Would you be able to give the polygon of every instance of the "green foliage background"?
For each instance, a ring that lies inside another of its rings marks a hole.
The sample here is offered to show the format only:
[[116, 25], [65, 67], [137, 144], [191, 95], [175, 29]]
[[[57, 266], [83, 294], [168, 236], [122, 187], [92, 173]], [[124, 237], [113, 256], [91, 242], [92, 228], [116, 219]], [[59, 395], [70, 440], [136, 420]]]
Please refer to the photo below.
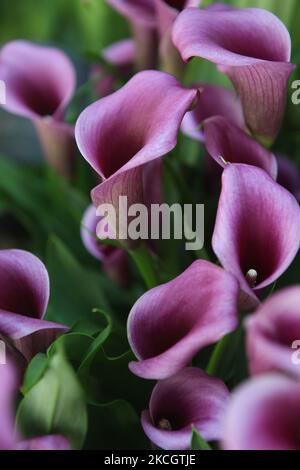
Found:
[[[21, 391], [17, 420], [25, 436], [58, 432], [67, 434], [74, 448], [104, 449], [145, 448], [149, 445], [141, 429], [139, 418], [141, 410], [147, 407], [153, 382], [137, 379], [128, 370], [127, 363], [133, 358], [126, 340], [126, 318], [133, 303], [146, 288], [132, 264], [130, 268], [133, 279], [129, 292], [117, 287], [102, 273], [100, 265], [85, 250], [80, 239], [80, 219], [89, 202], [89, 192], [95, 182], [95, 177], [79, 155], [75, 181], [72, 186], [62, 181], [43, 163], [39, 146], [30, 123], [0, 111], [0, 248], [13, 247], [28, 249], [42, 258], [49, 272], [51, 287], [51, 297], [46, 319], [67, 323], [72, 331], [58, 339], [45, 354], [38, 354], [29, 365]], [[92, 57], [96, 57], [101, 48], [130, 34], [126, 21], [109, 7], [104, 0], [0, 0], [0, 44], [19, 38], [60, 47], [72, 58], [77, 70], [79, 87], [86, 82]], [[189, 195], [193, 200], [205, 203], [209, 214], [206, 250], [213, 258], [209, 242], [218, 197], [205, 194], [201, 185], [201, 151], [198, 144], [181, 135], [170, 173], [166, 172], [165, 183], [169, 199], [178, 201], [182, 196], [181, 190], [170, 175], [179, 171], [195, 190]], [[293, 76], [300, 78], [300, 4], [298, 0], [233, 0], [228, 2], [240, 7], [255, 6], [271, 10], [282, 19], [291, 33], [293, 44], [293, 61], [299, 65]], [[284, 152], [300, 166], [300, 107], [293, 106], [289, 98], [284, 126], [273, 150]], [[191, 254], [184, 254], [178, 241], [161, 245], [162, 261], [162, 280], [173, 277], [192, 261]], [[226, 361], [214, 372], [221, 377], [232, 380], [233, 370], [241, 380], [246, 374], [239, 330], [236, 334]], [[189, 83], [197, 80], [229, 84], [212, 65], [200, 60], [194, 60], [189, 64], [185, 80]], [[299, 282], [299, 260], [296, 261], [280, 281], [280, 285]], [[195, 431], [192, 446], [196, 449], [207, 449], [207, 445]], [[205, 368], [209, 351], [204, 351], [196, 360], [196, 364]], [[80, 111], [75, 107], [75, 115]], [[204, 0], [203, 4], [213, 3]]]

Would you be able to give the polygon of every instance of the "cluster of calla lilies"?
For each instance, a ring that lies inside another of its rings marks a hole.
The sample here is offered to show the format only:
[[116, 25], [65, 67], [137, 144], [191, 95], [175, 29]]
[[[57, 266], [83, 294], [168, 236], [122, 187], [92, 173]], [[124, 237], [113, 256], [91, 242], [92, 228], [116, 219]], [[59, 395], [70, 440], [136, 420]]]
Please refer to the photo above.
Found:
[[[152, 288], [143, 294], [132, 307], [127, 323], [128, 339], [136, 360], [129, 363], [130, 371], [139, 377], [158, 381], [152, 392], [148, 409], [142, 412], [141, 423], [148, 440], [158, 448], [176, 450], [190, 448], [194, 428], [205, 441], [216, 443], [224, 449], [300, 449], [300, 366], [293, 362], [291, 344], [300, 338], [300, 285], [279, 290], [261, 302], [262, 297], [288, 268], [296, 257], [300, 244], [300, 182], [291, 163], [270, 151], [283, 121], [289, 79], [295, 67], [291, 62], [291, 41], [287, 29], [278, 18], [266, 10], [254, 8], [239, 9], [223, 4], [213, 4], [206, 8], [199, 8], [199, 0], [106, 0], [110, 5], [129, 21], [134, 38], [115, 43], [102, 51], [102, 57], [124, 77], [134, 74], [117, 92], [116, 77], [108, 74], [98, 82], [95, 91], [101, 98], [84, 109], [74, 127], [64, 121], [64, 112], [75, 90], [75, 72], [68, 58], [59, 50], [18, 40], [6, 44], [0, 51], [0, 79], [6, 83], [7, 99], [4, 106], [7, 111], [29, 119], [34, 123], [48, 162], [63, 178], [71, 179], [77, 148], [102, 181], [91, 192], [92, 205], [86, 209], [82, 222], [82, 240], [88, 251], [99, 260], [108, 276], [121, 286], [126, 286], [127, 256], [125, 247], [99, 243], [94, 235], [98, 219], [94, 208], [104, 203], [118, 204], [118, 196], [127, 196], [128, 204], [143, 203], [148, 206], [161, 199], [163, 157], [176, 148], [179, 131], [204, 146], [216, 179], [221, 179], [221, 190], [211, 245], [219, 263], [198, 259], [176, 278]], [[63, 449], [71, 446], [66, 438], [60, 435], [42, 436], [28, 441], [16, 435], [11, 410], [12, 396], [17, 387], [18, 353], [26, 361], [47, 348], [57, 336], [68, 331], [66, 326], [43, 320], [49, 294], [49, 282], [45, 267], [35, 256], [20, 250], [1, 250], [0, 255], [0, 334], [11, 341], [10, 364], [0, 368], [0, 448]], [[223, 380], [195, 366], [194, 359], [204, 349], [223, 342], [241, 323], [243, 325], [250, 378], [231, 392]], [[185, 87], [181, 81], [187, 62], [195, 57], [212, 62], [232, 82], [232, 89], [201, 82]], [[98, 64], [91, 72], [96, 76], [102, 66]], [[163, 71], [154, 70], [159, 62]]]

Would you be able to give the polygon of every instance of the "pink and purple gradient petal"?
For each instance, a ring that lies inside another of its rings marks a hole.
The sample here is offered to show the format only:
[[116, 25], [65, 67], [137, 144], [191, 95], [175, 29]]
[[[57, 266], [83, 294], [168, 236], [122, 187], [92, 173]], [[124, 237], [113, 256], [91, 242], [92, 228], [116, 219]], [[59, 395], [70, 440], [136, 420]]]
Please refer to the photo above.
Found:
[[300, 450], [299, 430], [300, 414], [300, 383], [278, 374], [267, 374], [249, 380], [240, 386], [234, 391], [225, 414], [223, 429], [222, 447], [226, 450]]
[[233, 91], [224, 87], [202, 83], [201, 82], [193, 85], [194, 88], [199, 89], [200, 93], [199, 99], [196, 107], [185, 115], [182, 122], [181, 129], [184, 134], [196, 140], [203, 141], [203, 133], [201, 126], [204, 120], [214, 116], [222, 116], [236, 126], [242, 128], [246, 127], [244, 120], [242, 107], [239, 99]]
[[14, 249], [0, 250], [0, 333], [12, 340], [15, 346], [23, 355], [29, 361], [37, 352], [44, 351], [57, 336], [67, 330], [64, 325], [48, 322], [43, 319], [48, 303], [49, 297], [49, 279], [48, 274], [44, 265], [37, 257], [26, 251]]
[[212, 240], [212, 245], [215, 253], [224, 268], [239, 280], [242, 293], [241, 303], [245, 303], [245, 309], [259, 303], [255, 293], [278, 279], [293, 261], [299, 249], [300, 243], [300, 208], [295, 198], [284, 188], [275, 182], [264, 170], [250, 165], [240, 164], [228, 164], [223, 171], [222, 180], [222, 189], [217, 214], [216, 222]]
[[184, 369], [177, 374], [164, 380], [159, 381], [152, 392], [148, 410], [142, 412], [142, 425], [145, 433], [156, 446], [168, 450], [185, 450], [190, 448], [193, 425], [205, 440], [218, 440], [221, 436], [221, 425], [223, 417], [229, 398], [229, 391], [223, 382], [219, 379], [211, 377], [199, 369], [190, 367]]
[[210, 344], [215, 343], [225, 335], [234, 330], [237, 325], [237, 310], [238, 284], [235, 278], [225, 271], [209, 262], [201, 260], [194, 262], [190, 267], [172, 281], [154, 288], [147, 292], [136, 302], [131, 311], [128, 320], [128, 336], [131, 347], [138, 360], [129, 364], [130, 370], [135, 374], [141, 377], [151, 379], [162, 379], [170, 376], [184, 368], [201, 349]]
[[165, 155], [175, 147], [181, 122], [186, 111], [191, 108], [197, 97], [197, 90], [184, 89], [175, 78], [165, 73], [156, 71], [145, 71], [137, 74], [120, 90], [92, 104], [81, 113], [76, 124], [75, 134], [78, 146], [83, 156], [104, 181], [92, 191], [92, 198], [96, 207], [101, 203], [113, 202], [117, 204], [119, 195], [128, 195], [128, 204], [135, 202], [143, 202], [143, 179], [145, 165]]
[[243, 106], [246, 122], [253, 133], [258, 137], [267, 142], [272, 141], [276, 136], [280, 127], [284, 112], [289, 77], [295, 67], [290, 63], [291, 47], [291, 41], [288, 31], [281, 21], [273, 14], [263, 9], [251, 8], [238, 9], [232, 8], [200, 9], [190, 8], [181, 12], [174, 24], [173, 33], [173, 41], [180, 52], [183, 60], [187, 61], [194, 57], [200, 57], [210, 61], [219, 66], [220, 70], [229, 76], [240, 95]]
[[208, 119], [203, 122], [204, 144], [210, 156], [220, 165], [224, 168], [229, 163], [243, 163], [259, 167], [266, 171], [275, 180], [277, 176], [277, 164], [276, 157], [247, 134], [241, 129], [232, 124], [224, 118], [220, 116], [216, 116]]
[[0, 79], [6, 83], [7, 96], [6, 97], [6, 104], [2, 106], [7, 110], [17, 115], [35, 120], [46, 116], [50, 116], [54, 119], [59, 121], [62, 119], [65, 108], [69, 102], [74, 92], [75, 86], [75, 72], [73, 67], [67, 56], [58, 49], [54, 48], [37, 45], [28, 41], [17, 40], [10, 42], [3, 46], [0, 53]]
[[262, 304], [255, 314], [251, 316], [246, 320], [247, 341], [247, 352], [250, 371], [252, 375], [260, 374], [265, 372], [280, 371], [290, 374], [296, 378], [300, 378], [300, 365], [293, 361], [293, 344], [300, 340], [300, 287], [296, 286], [285, 289], [274, 294]]

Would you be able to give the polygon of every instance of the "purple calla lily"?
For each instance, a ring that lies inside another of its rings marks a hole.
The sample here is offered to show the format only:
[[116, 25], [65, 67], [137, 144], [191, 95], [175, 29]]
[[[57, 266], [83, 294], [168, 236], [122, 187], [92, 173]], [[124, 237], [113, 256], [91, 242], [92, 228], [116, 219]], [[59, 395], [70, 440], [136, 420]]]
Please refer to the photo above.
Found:
[[36, 353], [46, 349], [57, 336], [68, 329], [63, 325], [46, 321], [43, 318], [48, 302], [49, 294], [49, 281], [47, 272], [43, 264], [40, 260], [30, 253], [20, 250], [9, 249], [0, 251], [0, 332], [4, 337], [8, 337], [27, 360], [30, 360]]
[[253, 133], [264, 142], [271, 142], [276, 136], [280, 127], [284, 112], [288, 81], [290, 75], [295, 67], [290, 63], [291, 45], [289, 33], [281, 21], [273, 14], [263, 9], [251, 8], [240, 9], [232, 8], [199, 9], [189, 8], [180, 13], [173, 27], [173, 40], [182, 57], [186, 61], [196, 56], [206, 59], [218, 65], [221, 71], [229, 76], [240, 95], [243, 106], [246, 122]]
[[95, 206], [104, 203], [113, 203], [117, 209], [120, 195], [127, 196], [129, 205], [135, 202], [143, 202], [150, 197], [145, 191], [150, 174], [152, 173], [152, 187], [160, 187], [160, 179], [159, 162], [155, 161], [169, 152], [176, 146], [177, 136], [182, 119], [186, 111], [191, 108], [197, 97], [197, 90], [184, 89], [175, 78], [162, 72], [154, 71], [144, 71], [136, 75], [120, 90], [92, 104], [81, 113], [76, 124], [75, 133], [78, 146], [82, 154], [89, 163], [104, 181], [92, 190], [92, 199]]
[[255, 314], [246, 320], [247, 340], [247, 348], [250, 372], [253, 374], [258, 374], [271, 371], [281, 371], [292, 374], [296, 377], [300, 378], [300, 364], [292, 360], [293, 352], [298, 352], [293, 349], [293, 345], [296, 344], [296, 348], [300, 346], [300, 286], [285, 289], [273, 295], [263, 303]]
[[255, 293], [275, 281], [288, 267], [296, 255], [300, 245], [300, 209], [294, 197], [284, 188], [278, 184], [263, 170], [253, 166], [241, 164], [228, 164], [222, 174], [222, 188], [212, 242], [213, 249], [223, 267], [239, 280], [242, 292], [241, 297], [241, 307], [243, 303], [245, 308], [250, 308], [259, 302]]
[[156, 19], [156, 14], [153, 0], [107, 0], [107, 3], [113, 7], [114, 9], [127, 18], [131, 26], [135, 40], [136, 46], [136, 52], [135, 56], [136, 62], [136, 69], [139, 70], [150, 69], [156, 66], [157, 54], [157, 42]]
[[19, 433], [15, 431], [14, 427], [13, 410], [13, 397], [17, 390], [17, 374], [11, 363], [8, 363], [4, 365], [0, 365], [0, 421], [1, 425], [0, 442], [0, 450], [70, 450], [70, 445], [67, 439], [63, 436], [57, 435], [53, 435], [38, 437], [22, 441]]
[[229, 391], [221, 380], [207, 375], [201, 370], [197, 368], [186, 368], [170, 378], [158, 382], [152, 392], [148, 410], [142, 412], [142, 425], [145, 433], [153, 443], [163, 449], [170, 450], [185, 450], [190, 448], [193, 425], [200, 432], [203, 438], [209, 441], [219, 439], [221, 435], [221, 425], [224, 413], [229, 397]]
[[224, 87], [202, 83], [198, 83], [193, 86], [201, 91], [201, 93], [196, 107], [190, 112], [186, 113], [183, 119], [181, 129], [183, 133], [192, 138], [203, 142], [203, 133], [201, 126], [204, 120], [214, 116], [222, 116], [235, 125], [241, 128], [245, 128], [246, 126], [244, 120], [241, 102], [233, 91]]
[[26, 41], [18, 40], [7, 43], [0, 51], [0, 79], [6, 83], [6, 102], [3, 106], [7, 111], [32, 120], [35, 125], [48, 162], [63, 176], [69, 177], [72, 168], [75, 148], [74, 141], [74, 128], [63, 122], [64, 111], [74, 92], [75, 86], [75, 74], [73, 66], [67, 57], [58, 49], [37, 45]]
[[83, 216], [81, 226], [81, 237], [85, 247], [90, 254], [97, 259], [99, 259], [103, 264], [103, 269], [113, 281], [122, 286], [127, 286], [129, 274], [128, 268], [127, 257], [125, 250], [112, 246], [104, 245], [97, 239], [96, 230], [97, 225], [100, 219], [96, 214], [96, 208], [91, 204], [86, 210]]
[[235, 329], [237, 322], [237, 306], [238, 284], [234, 277], [222, 269], [205, 260], [198, 260], [176, 278], [167, 283], [154, 288], [147, 292], [136, 302], [131, 311], [128, 320], [128, 336], [131, 347], [138, 360], [129, 364], [131, 371], [142, 378], [160, 379], [168, 377], [184, 368], [201, 349], [210, 344], [215, 343], [226, 334]]
[[221, 116], [216, 116], [205, 120], [203, 124], [205, 147], [211, 157], [220, 165], [224, 168], [229, 163], [244, 163], [262, 168], [275, 180], [277, 176], [277, 164], [276, 157], [270, 152], [263, 147], [242, 130], [231, 123]]
[[300, 450], [299, 432], [300, 412], [300, 383], [278, 374], [267, 374], [250, 380], [243, 384], [233, 393], [226, 412], [223, 427], [223, 448], [227, 450]]

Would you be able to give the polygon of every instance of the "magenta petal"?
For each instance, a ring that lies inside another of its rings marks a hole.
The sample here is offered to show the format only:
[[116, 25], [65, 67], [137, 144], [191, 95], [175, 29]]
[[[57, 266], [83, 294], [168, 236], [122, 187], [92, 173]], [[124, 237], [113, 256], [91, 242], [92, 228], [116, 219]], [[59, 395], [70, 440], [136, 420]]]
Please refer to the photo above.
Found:
[[291, 287], [275, 294], [263, 303], [255, 315], [253, 315], [246, 321], [247, 337], [247, 350], [250, 370], [252, 374], [257, 374], [272, 371], [281, 371], [292, 374], [296, 377], [300, 378], [300, 364], [292, 360], [293, 353], [297, 353], [296, 349], [292, 348], [294, 342], [300, 341], [300, 287]]
[[73, 66], [67, 57], [58, 49], [37, 45], [27, 41], [17, 40], [8, 43], [1, 49], [0, 56], [0, 79], [6, 83], [6, 90], [7, 94], [4, 108], [11, 112], [21, 116], [33, 119], [45, 116], [52, 116], [54, 119], [61, 120], [65, 108], [74, 92], [75, 84], [75, 74]]
[[134, 39], [125, 39], [127, 40], [122, 40], [114, 43], [101, 50], [101, 54], [107, 62], [113, 65], [120, 67], [131, 65], [134, 63], [136, 52], [136, 47]]
[[153, 0], [107, 0], [107, 4], [108, 3], [121, 14], [128, 18], [132, 22], [139, 22], [143, 24], [148, 27], [155, 27], [156, 23], [155, 8]]
[[0, 364], [0, 421], [1, 425], [0, 440], [0, 450], [11, 450], [14, 446], [16, 439], [14, 428], [14, 423], [13, 398], [14, 394], [17, 387], [17, 379], [16, 374], [11, 364], [7, 363], [8, 364]]
[[208, 60], [218, 65], [223, 72], [229, 75], [241, 97], [246, 121], [252, 132], [259, 137], [266, 140], [272, 140], [277, 134], [281, 124], [285, 106], [288, 79], [294, 67], [290, 62], [291, 43], [288, 31], [278, 18], [268, 11], [255, 8], [243, 9], [186, 9], [178, 16], [173, 29], [173, 40], [185, 61], [197, 56]]
[[50, 435], [46, 436], [32, 438], [18, 443], [15, 447], [16, 450], [45, 451], [44, 450], [48, 451], [55, 450], [59, 451], [66, 450], [71, 450], [69, 442], [64, 436], [58, 435]]
[[89, 253], [97, 259], [103, 262], [103, 269], [110, 278], [121, 286], [126, 286], [129, 276], [127, 260], [127, 256], [125, 250], [103, 244], [99, 241], [97, 241], [97, 236], [96, 231], [97, 225], [101, 219], [96, 214], [96, 208], [91, 204], [86, 210], [83, 216], [81, 226], [81, 237], [84, 245]]
[[67, 331], [69, 329], [64, 325], [16, 314], [6, 311], [0, 310], [0, 333], [11, 339], [16, 347], [28, 361], [38, 352], [45, 351], [48, 347], [57, 337], [59, 335]]
[[145, 293], [135, 304], [130, 313], [128, 321], [128, 336], [130, 344], [139, 362], [131, 362], [129, 366], [132, 372], [141, 377], [155, 379], [165, 378], [179, 371], [189, 363], [197, 352], [207, 345], [214, 343], [236, 327], [237, 321], [237, 306], [238, 284], [234, 277], [209, 262], [201, 260], [194, 262], [189, 268], [176, 278]]
[[299, 450], [300, 446], [299, 437], [300, 407], [300, 383], [289, 379], [283, 376], [274, 374], [269, 374], [247, 381], [234, 392], [225, 415], [223, 430], [223, 448], [227, 450]]
[[[152, 393], [148, 410], [142, 413], [142, 425], [145, 433], [153, 443], [163, 449], [170, 450], [184, 450], [190, 447], [193, 425], [207, 441], [216, 440], [221, 437], [221, 424], [223, 416], [229, 397], [229, 391], [221, 380], [209, 376], [197, 368], [186, 368], [170, 378], [158, 382]], [[170, 429], [162, 428], [167, 423]]]
[[137, 74], [121, 89], [113, 94], [100, 100], [86, 108], [80, 116], [77, 122], [75, 132], [77, 143], [82, 154], [90, 164], [105, 180], [101, 185], [94, 189], [92, 197], [95, 204], [117, 200], [120, 194], [129, 196], [129, 204], [133, 201], [142, 202], [142, 195], [143, 165], [165, 155], [175, 147], [180, 124], [185, 113], [192, 105], [197, 96], [197, 91], [183, 88], [175, 78], [162, 72], [154, 71], [146, 71]]
[[48, 303], [49, 295], [49, 281], [48, 274], [44, 265], [37, 257], [26, 251], [14, 249], [0, 250], [0, 310], [3, 310], [30, 317], [42, 318], [45, 312]]
[[204, 129], [204, 134], [205, 146], [208, 152], [214, 160], [224, 168], [227, 162], [232, 163], [244, 163], [262, 168], [274, 179], [276, 179], [277, 173], [277, 162], [275, 156], [250, 137], [242, 130], [232, 124], [221, 116], [215, 116], [204, 121], [203, 125]]
[[[293, 260], [299, 248], [300, 242], [300, 210], [296, 200], [289, 192], [275, 182], [265, 171], [253, 166], [241, 164], [228, 164], [222, 174], [222, 188], [212, 242], [213, 248], [223, 267], [238, 279], [243, 292], [255, 299], [254, 291], [264, 288], [276, 280], [288, 267]], [[256, 280], [251, 286], [246, 279], [246, 275], [251, 270], [255, 270], [257, 274]]]
[[194, 139], [202, 141], [203, 139], [203, 133], [201, 129], [201, 125], [205, 119], [215, 116], [222, 116], [235, 125], [241, 128], [245, 128], [245, 125], [241, 103], [235, 93], [229, 89], [220, 86], [198, 83], [193, 86], [201, 91], [197, 106], [190, 112], [186, 113], [183, 119], [181, 129], [183, 133]]

